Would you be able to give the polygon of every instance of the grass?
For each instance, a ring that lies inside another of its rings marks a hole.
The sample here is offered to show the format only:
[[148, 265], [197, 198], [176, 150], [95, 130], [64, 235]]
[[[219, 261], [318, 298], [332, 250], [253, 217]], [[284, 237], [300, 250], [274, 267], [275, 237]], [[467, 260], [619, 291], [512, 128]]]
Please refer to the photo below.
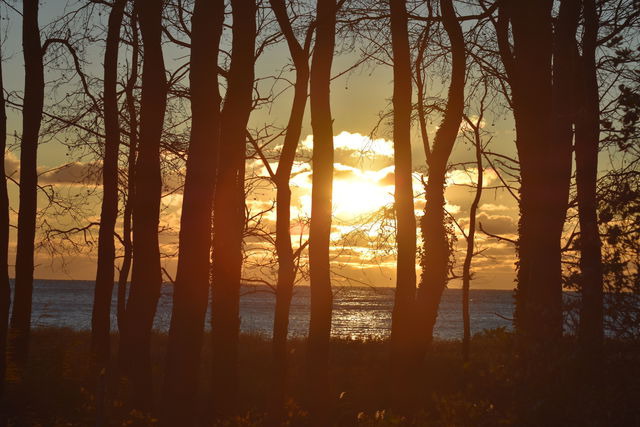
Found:
[[[334, 339], [331, 349], [330, 375], [335, 403], [333, 418], [335, 425], [385, 426], [390, 425], [481, 426], [541, 424], [552, 425], [640, 425], [640, 350], [635, 343], [607, 342], [607, 361], [603, 377], [605, 381], [602, 388], [594, 393], [583, 391], [573, 355], [574, 345], [569, 339], [555, 358], [554, 378], [544, 383], [544, 391], [532, 397], [522, 386], [518, 374], [513, 335], [497, 329], [473, 337], [471, 363], [462, 363], [460, 342], [435, 341], [422, 370], [415, 373], [421, 388], [415, 392], [419, 408], [411, 418], [396, 417], [389, 411], [388, 342]], [[62, 329], [35, 329], [32, 334], [30, 362], [22, 378], [14, 371], [8, 372], [7, 399], [3, 408], [13, 426], [95, 426], [96, 381], [90, 374], [88, 362], [89, 333]], [[232, 420], [219, 421], [217, 425], [261, 425], [269, 390], [270, 340], [260, 336], [242, 335], [240, 347], [240, 403], [243, 416]], [[298, 404], [304, 397], [304, 340], [293, 340], [290, 347], [291, 371], [290, 380], [289, 425], [307, 425], [309, 420]], [[134, 412], [128, 407], [126, 393], [110, 396], [107, 410], [109, 425], [155, 425], [154, 416]], [[160, 392], [166, 336], [156, 334], [152, 346], [156, 400]], [[210, 371], [211, 349], [208, 338], [203, 353], [200, 394], [202, 412], [206, 412]]]

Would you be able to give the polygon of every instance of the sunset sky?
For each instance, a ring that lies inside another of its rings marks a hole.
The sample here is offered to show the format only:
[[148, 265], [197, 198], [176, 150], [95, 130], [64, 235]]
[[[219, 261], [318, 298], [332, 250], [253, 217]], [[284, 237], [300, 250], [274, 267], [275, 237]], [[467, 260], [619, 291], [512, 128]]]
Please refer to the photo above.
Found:
[[[380, 243], [380, 209], [391, 208], [393, 201], [393, 148], [390, 120], [384, 120], [371, 140], [370, 136], [381, 115], [390, 111], [392, 88], [391, 70], [384, 65], [366, 64], [334, 80], [332, 90], [335, 144], [334, 216], [332, 238], [336, 283], [365, 283], [377, 286], [395, 286], [393, 250]], [[59, 223], [61, 229], [98, 221], [100, 192], [95, 185], [96, 177], [86, 177], [96, 158], [69, 151], [63, 143], [72, 134], [59, 134], [40, 145], [39, 163], [42, 173], [72, 162], [68, 167], [40, 175], [40, 183], [54, 186], [56, 191], [77, 201], [80, 205], [76, 218], [63, 214], [51, 219], [51, 223]], [[477, 243], [482, 254], [475, 258], [473, 268], [476, 274], [472, 287], [512, 289], [515, 275], [513, 246], [489, 238], [479, 233]], [[93, 280], [95, 275], [95, 251], [77, 235], [78, 252], [52, 256], [47, 250], [40, 250], [36, 257], [36, 277]], [[295, 220], [309, 216], [311, 198], [310, 155], [312, 140], [309, 115], [307, 111], [299, 155], [292, 179], [292, 231], [295, 249], [305, 237], [306, 229]], [[513, 238], [517, 230], [517, 206], [512, 196], [505, 190], [485, 190], [479, 209], [479, 219], [487, 231]], [[10, 16], [10, 22], [2, 20], [5, 89], [10, 92], [22, 92], [23, 85], [20, 22], [15, 13], [1, 6], [2, 17]], [[473, 195], [469, 184], [475, 180], [475, 169], [469, 169], [470, 174], [460, 170], [450, 172], [446, 194], [447, 208], [463, 228], [467, 226], [469, 208]], [[256, 76], [264, 78], [258, 87], [265, 92], [279, 93], [287, 84], [270, 78], [289, 62], [287, 48], [281, 44], [271, 48], [257, 61]], [[515, 154], [513, 120], [507, 115], [489, 113], [482, 124], [487, 137], [493, 137], [490, 150], [511, 156]], [[176, 254], [181, 201], [180, 192], [167, 192], [160, 224], [172, 228], [160, 236], [164, 253]], [[253, 113], [249, 126], [260, 130], [268, 124], [281, 127], [287, 122], [292, 91], [284, 91], [270, 107], [262, 107]], [[416, 215], [421, 215], [424, 203], [420, 176], [424, 171], [425, 159], [418, 130], [414, 127], [413, 144], [414, 183]], [[9, 143], [13, 148], [7, 162], [8, 173], [17, 176], [19, 154], [13, 134], [21, 131], [20, 114], [14, 110], [9, 112]], [[258, 180], [259, 184], [248, 199], [252, 213], [271, 206], [275, 191], [265, 180]], [[85, 49], [83, 67], [86, 74], [100, 77], [102, 61], [103, 42], [97, 42], [97, 47]], [[188, 60], [187, 51], [167, 43], [165, 50], [167, 68], [174, 69]], [[56, 7], [62, 2], [50, 0], [43, 3], [40, 21], [45, 36], [47, 23], [63, 12]], [[473, 161], [473, 147], [461, 137], [451, 158], [452, 163]], [[334, 62], [334, 74], [338, 74], [359, 60], [358, 51], [337, 56]], [[268, 176], [265, 167], [258, 159], [247, 162], [247, 176]], [[429, 87], [430, 96], [442, 96], [447, 83], [434, 74]], [[59, 90], [48, 94], [44, 110], [54, 104], [63, 105], [64, 85]], [[264, 256], [265, 242], [249, 239], [246, 246], [255, 257]], [[10, 184], [12, 223], [17, 224], [17, 186]], [[60, 78], [56, 63], [45, 64], [47, 82]], [[496, 173], [488, 168], [484, 176], [487, 188], [499, 184]], [[169, 256], [163, 261], [170, 274], [175, 272], [176, 256]], [[275, 211], [264, 215], [263, 224], [273, 226], [275, 219]], [[429, 126], [430, 137], [434, 134], [440, 118], [434, 116]], [[261, 270], [247, 268], [244, 275], [251, 276], [265, 274]], [[472, 102], [465, 111], [470, 117], [477, 113]], [[461, 251], [465, 243], [458, 230], [458, 246]], [[15, 256], [15, 229], [13, 237], [10, 259]], [[77, 79], [70, 75], [68, 86], [78, 85]], [[276, 152], [280, 141], [276, 141], [269, 152]], [[460, 251], [456, 256], [460, 266], [463, 255]], [[459, 287], [458, 281], [451, 281], [450, 287]], [[93, 90], [97, 95], [101, 89], [97, 85]], [[45, 196], [40, 195], [40, 203], [45, 203]], [[97, 227], [92, 236], [97, 239]], [[175, 182], [168, 175], [166, 181]], [[75, 224], [79, 218], [84, 224]]]

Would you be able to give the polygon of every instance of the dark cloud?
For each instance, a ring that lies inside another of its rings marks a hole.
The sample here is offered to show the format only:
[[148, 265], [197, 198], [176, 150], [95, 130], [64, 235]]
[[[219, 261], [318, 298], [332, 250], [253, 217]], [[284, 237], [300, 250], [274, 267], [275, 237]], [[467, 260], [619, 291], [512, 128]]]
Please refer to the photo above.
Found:
[[8, 152], [5, 156], [5, 172], [7, 176], [12, 176], [16, 178], [18, 174], [19, 168], [19, 159], [12, 153]]
[[44, 184], [67, 184], [90, 185], [100, 185], [102, 180], [101, 167], [101, 162], [73, 162], [60, 167], [49, 170], [41, 170], [38, 179], [39, 183]]
[[477, 217], [478, 222], [482, 224], [483, 229], [492, 234], [515, 234], [517, 231], [517, 222], [513, 217], [502, 215], [490, 215], [482, 211]]

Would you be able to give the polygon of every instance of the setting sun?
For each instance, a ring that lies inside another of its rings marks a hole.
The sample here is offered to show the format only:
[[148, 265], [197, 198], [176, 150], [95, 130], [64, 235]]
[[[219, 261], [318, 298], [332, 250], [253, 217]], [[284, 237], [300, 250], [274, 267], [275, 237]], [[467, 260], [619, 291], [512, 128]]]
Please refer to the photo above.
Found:
[[353, 170], [351, 175], [346, 179], [336, 179], [334, 183], [333, 192], [334, 214], [345, 219], [356, 217], [376, 211], [385, 206], [393, 203], [393, 186], [383, 186], [380, 182], [375, 179], [376, 177], [358, 170]]

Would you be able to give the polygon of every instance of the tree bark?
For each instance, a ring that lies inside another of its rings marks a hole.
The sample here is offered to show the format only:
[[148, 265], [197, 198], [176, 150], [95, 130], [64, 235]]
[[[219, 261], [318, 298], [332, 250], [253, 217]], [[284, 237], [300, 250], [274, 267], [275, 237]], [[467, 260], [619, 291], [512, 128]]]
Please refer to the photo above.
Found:
[[11, 323], [11, 349], [14, 360], [20, 365], [25, 363], [28, 356], [32, 302], [34, 263], [34, 244], [36, 224], [37, 204], [37, 149], [44, 102], [44, 82], [43, 59], [38, 20], [39, 0], [23, 0], [23, 51], [25, 67], [25, 86], [23, 108], [23, 126], [20, 155], [20, 185], [16, 265], [15, 270], [15, 290]]
[[166, 103], [167, 87], [161, 41], [162, 2], [151, 0], [137, 0], [136, 4], [145, 54], [143, 66], [141, 110], [141, 131], [135, 180], [136, 194], [133, 204], [133, 229], [134, 233], [133, 248], [134, 255], [131, 288], [126, 310], [125, 329], [121, 339], [120, 360], [123, 372], [132, 381], [134, 396], [134, 404], [138, 409], [149, 410], [152, 398], [150, 355], [151, 330], [162, 283], [158, 237], [158, 231], [161, 190], [160, 147]]
[[464, 104], [464, 91], [466, 66], [464, 37], [451, 0], [441, 0], [440, 4], [444, 27], [450, 40], [452, 61], [451, 78], [446, 109], [441, 125], [436, 133], [428, 163], [428, 180], [426, 188], [426, 198], [425, 211], [420, 223], [423, 240], [422, 273], [417, 295], [418, 306], [416, 320], [418, 327], [414, 327], [419, 335], [417, 339], [418, 358], [420, 362], [432, 340], [440, 301], [448, 280], [450, 252], [444, 215], [444, 201], [445, 179], [448, 160], [456, 140], [462, 119]]
[[271, 417], [271, 423], [277, 425], [281, 422], [284, 412], [287, 372], [287, 342], [290, 307], [296, 275], [295, 257], [291, 242], [290, 221], [291, 198], [290, 177], [302, 129], [302, 123], [307, 102], [309, 78], [309, 50], [312, 31], [308, 31], [304, 47], [300, 44], [294, 34], [284, 0], [270, 0], [271, 7], [287, 42], [295, 68], [296, 78], [294, 86], [294, 96], [284, 141], [274, 181], [276, 188], [276, 235], [275, 244], [278, 261], [278, 273], [273, 332], [273, 360], [274, 364]]
[[[8, 259], [9, 233], [9, 204], [5, 166], [6, 141], [7, 129], [7, 120], [4, 93], [2, 62], [0, 57], [0, 154], [2, 157], [0, 160], [0, 404], [3, 404], [5, 383], [8, 329], [9, 315], [11, 292], [9, 280]], [[3, 415], [0, 415], [0, 425], [5, 422]]]
[[318, 0], [317, 5], [316, 30], [316, 38], [310, 73], [310, 99], [311, 121], [313, 133], [312, 178], [312, 201], [309, 238], [310, 286], [310, 319], [307, 354], [307, 367], [308, 403], [311, 415], [317, 424], [321, 425], [328, 415], [330, 399], [330, 393], [328, 377], [328, 366], [332, 308], [332, 295], [330, 271], [330, 241], [332, 209], [333, 166], [334, 158], [332, 121], [330, 99], [331, 70], [335, 44], [335, 34], [337, 6], [335, 0]]
[[416, 282], [416, 220], [414, 210], [414, 199], [412, 181], [411, 130], [412, 100], [412, 87], [411, 62], [408, 31], [408, 14], [406, 8], [406, 0], [390, 0], [392, 46], [393, 54], [393, 80], [394, 84], [393, 95], [393, 129], [395, 176], [395, 208], [397, 239], [396, 291], [392, 316], [391, 344], [392, 394], [396, 408], [401, 406], [411, 377], [411, 366], [407, 362], [411, 356], [414, 330], [415, 326], [413, 316], [415, 308]]
[[245, 224], [245, 210], [244, 185], [247, 125], [252, 106], [252, 93], [254, 81], [254, 73], [257, 6], [255, 0], [232, 0], [233, 28], [232, 50], [227, 89], [222, 113], [220, 158], [214, 207], [214, 240], [212, 316], [211, 320], [213, 344], [213, 402], [215, 413], [226, 415], [234, 414], [237, 408], [238, 346], [240, 321], [239, 312], [239, 300], [243, 254], [243, 232]]
[[580, 231], [580, 258], [582, 302], [580, 318], [579, 341], [583, 359], [592, 361], [590, 368], [595, 373], [600, 371], [598, 365], [602, 362], [603, 328], [603, 285], [601, 251], [601, 244], [598, 225], [596, 189], [598, 164], [599, 140], [599, 97], [595, 56], [597, 43], [598, 23], [595, 0], [583, 0], [584, 30], [582, 38], [582, 55], [580, 59], [581, 86], [579, 91], [582, 96], [576, 124], [575, 148], [576, 152], [576, 176]]
[[190, 72], [190, 84], [192, 119], [191, 138], [188, 151], [179, 240], [179, 254], [176, 279], [174, 285], [173, 306], [163, 390], [164, 424], [189, 426], [195, 424], [197, 411], [197, 385], [205, 318], [209, 297], [210, 277], [211, 217], [220, 142], [220, 97], [217, 78], [218, 52], [224, 18], [224, 0], [196, 0], [192, 20]]
[[114, 239], [115, 226], [118, 214], [118, 163], [120, 140], [120, 131], [117, 90], [118, 53], [119, 49], [120, 33], [126, 0], [116, 0], [113, 5], [109, 16], [106, 45], [104, 60], [104, 111], [105, 133], [105, 152], [103, 162], [103, 197], [99, 231], [97, 269], [92, 320], [91, 350], [93, 359], [100, 365], [106, 365], [110, 359], [110, 334], [111, 306], [114, 281], [115, 248]]

